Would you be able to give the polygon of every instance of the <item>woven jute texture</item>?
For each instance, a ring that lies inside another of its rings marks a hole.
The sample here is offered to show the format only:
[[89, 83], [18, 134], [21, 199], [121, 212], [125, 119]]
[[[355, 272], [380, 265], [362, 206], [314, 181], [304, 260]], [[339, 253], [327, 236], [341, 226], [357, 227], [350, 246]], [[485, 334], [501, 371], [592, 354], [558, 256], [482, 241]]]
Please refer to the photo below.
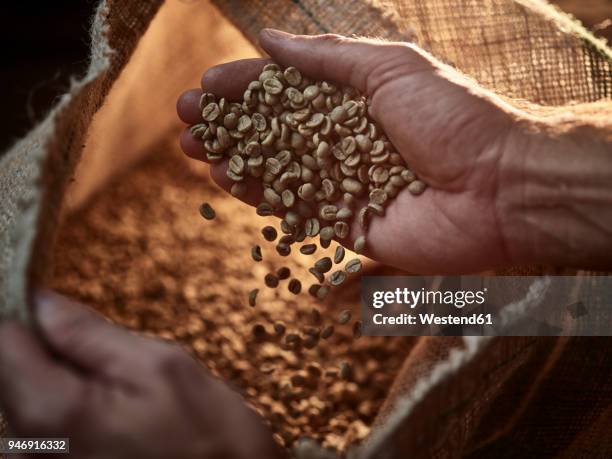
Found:
[[43, 280], [49, 262], [48, 258], [65, 188], [80, 157], [92, 118], [103, 102], [105, 97], [161, 3], [160, 1], [136, 2], [101, 1], [97, 9], [91, 29], [91, 51], [89, 68], [83, 77], [73, 81], [70, 89], [42, 122], [4, 154], [0, 163], [0, 266], [0, 315], [20, 317], [25, 320], [27, 316], [27, 283]]
[[238, 0], [214, 2], [253, 40], [263, 25], [306, 34], [329, 33], [374, 36], [395, 40], [415, 41], [440, 59], [452, 65], [498, 93], [544, 105], [561, 105], [573, 102], [591, 102], [612, 98], [612, 53], [601, 40], [597, 40], [581, 26], [549, 4], [536, 0], [383, 0], [368, 2], [358, 0], [323, 2], [315, 0], [302, 0], [274, 2], [274, 8], [265, 0], [248, 2], [248, 7]]
[[[69, 91], [63, 95], [45, 118], [27, 136], [16, 143], [0, 160], [0, 318], [17, 318], [24, 321], [30, 321], [28, 294], [30, 286], [43, 283], [49, 266], [51, 249], [66, 187], [80, 158], [92, 118], [103, 103], [108, 92], [132, 53], [140, 37], [145, 31], [162, 1], [132, 2], [102, 0], [97, 7], [90, 30], [91, 42], [88, 70], [82, 77], [73, 79]], [[7, 426], [0, 414], [0, 437], [6, 434]]]
[[[48, 272], [57, 223], [63, 209], [86, 205], [88, 195], [104, 188], [106, 180], [149, 152], [152, 143], [166, 141], [177, 132], [164, 126], [174, 116], [168, 103], [192, 82], [210, 63], [243, 56], [235, 52], [236, 35], [218, 27], [227, 19], [254, 43], [261, 27], [275, 27], [295, 33], [335, 33], [414, 41], [438, 57], [519, 106], [529, 104], [539, 111], [571, 109], [597, 103], [597, 111], [609, 110], [612, 102], [612, 52], [571, 19], [543, 1], [531, 0], [259, 0], [167, 1], [160, 10], [161, 1], [107, 0], [99, 4], [92, 27], [91, 63], [85, 76], [76, 80], [47, 117], [2, 157], [0, 168], [0, 315], [28, 319], [28, 292], [31, 286], [43, 282]], [[354, 454], [366, 458], [447, 457], [612, 457], [612, 360], [607, 339], [563, 338], [430, 338], [422, 338], [400, 370], [369, 440]], [[68, 201], [65, 194], [76, 167], [79, 188], [73, 188]], [[138, 66], [122, 78], [123, 69]], [[147, 40], [156, 32], [157, 41]], [[142, 113], [156, 114], [147, 119]]]

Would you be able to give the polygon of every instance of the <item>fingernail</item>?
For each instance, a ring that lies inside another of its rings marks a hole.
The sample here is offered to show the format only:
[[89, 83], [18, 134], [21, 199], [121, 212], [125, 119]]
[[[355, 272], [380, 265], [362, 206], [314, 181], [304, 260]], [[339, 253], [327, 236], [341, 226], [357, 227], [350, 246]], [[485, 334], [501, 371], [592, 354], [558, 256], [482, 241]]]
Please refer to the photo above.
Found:
[[261, 33], [264, 35], [266, 35], [271, 38], [280, 40], [289, 38], [294, 35], [289, 33], [275, 29], [269, 28], [264, 28]]

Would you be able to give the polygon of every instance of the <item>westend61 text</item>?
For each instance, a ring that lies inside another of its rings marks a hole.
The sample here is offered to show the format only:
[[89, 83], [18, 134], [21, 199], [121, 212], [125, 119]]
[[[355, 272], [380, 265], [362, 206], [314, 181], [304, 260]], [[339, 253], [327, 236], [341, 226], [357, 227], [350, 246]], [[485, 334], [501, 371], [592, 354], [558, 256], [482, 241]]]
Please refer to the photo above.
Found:
[[459, 317], [451, 315], [439, 316], [432, 314], [411, 314], [405, 313], [388, 316], [379, 313], [373, 315], [372, 322], [376, 325], [464, 325], [493, 325], [492, 314], [473, 314], [466, 316]]

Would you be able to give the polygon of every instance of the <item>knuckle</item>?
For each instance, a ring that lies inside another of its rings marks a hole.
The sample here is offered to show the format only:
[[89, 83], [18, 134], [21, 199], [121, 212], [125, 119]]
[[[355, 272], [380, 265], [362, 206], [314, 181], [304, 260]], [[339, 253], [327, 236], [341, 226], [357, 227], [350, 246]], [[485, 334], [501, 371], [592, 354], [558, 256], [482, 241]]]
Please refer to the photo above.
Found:
[[329, 44], [340, 44], [345, 43], [348, 39], [345, 37], [341, 35], [331, 33], [327, 33], [317, 36], [320, 40]]

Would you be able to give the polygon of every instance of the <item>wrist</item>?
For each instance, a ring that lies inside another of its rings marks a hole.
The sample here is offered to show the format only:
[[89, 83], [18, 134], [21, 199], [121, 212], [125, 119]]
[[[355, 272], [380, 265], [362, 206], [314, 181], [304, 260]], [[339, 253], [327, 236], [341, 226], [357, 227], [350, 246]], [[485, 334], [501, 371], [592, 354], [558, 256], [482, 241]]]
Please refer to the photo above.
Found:
[[502, 202], [503, 231], [505, 242], [513, 264], [547, 264], [561, 266], [600, 268], [609, 268], [612, 264], [612, 148], [608, 132], [565, 118], [561, 124], [558, 119], [518, 120], [507, 142], [507, 154], [514, 156], [507, 160], [504, 176], [506, 180]]

